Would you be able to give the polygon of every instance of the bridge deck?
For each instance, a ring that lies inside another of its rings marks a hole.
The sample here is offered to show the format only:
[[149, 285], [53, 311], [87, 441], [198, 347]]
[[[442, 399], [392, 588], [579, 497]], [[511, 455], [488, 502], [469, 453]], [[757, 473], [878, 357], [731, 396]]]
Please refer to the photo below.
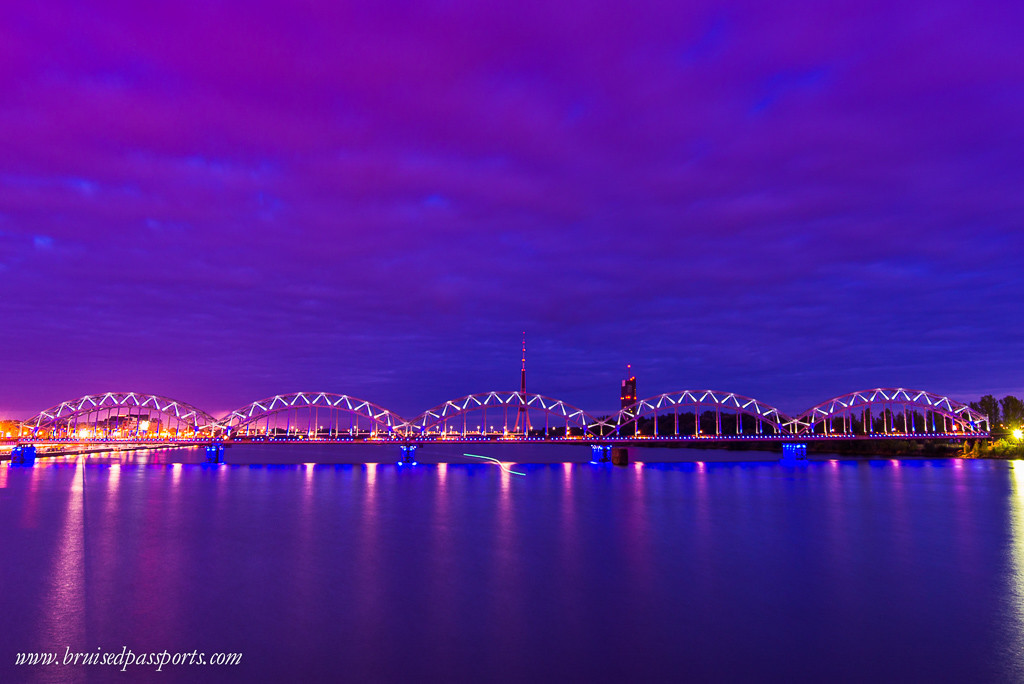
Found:
[[326, 438], [304, 437], [295, 438], [277, 437], [236, 437], [228, 440], [206, 439], [124, 439], [120, 440], [38, 439], [7, 440], [0, 442], [0, 448], [24, 444], [33, 444], [40, 447], [61, 447], [78, 448], [101, 447], [146, 447], [151, 448], [206, 445], [215, 443], [247, 445], [320, 445], [329, 444], [340, 445], [363, 444], [368, 445], [485, 444], [547, 444], [588, 445], [595, 444], [632, 446], [759, 443], [910, 440], [943, 440], [986, 439], [991, 436], [987, 433], [960, 433], [942, 433], [798, 434], [667, 436], [619, 436], [525, 437], [521, 435], [471, 435], [443, 436], [417, 435], [386, 437]]

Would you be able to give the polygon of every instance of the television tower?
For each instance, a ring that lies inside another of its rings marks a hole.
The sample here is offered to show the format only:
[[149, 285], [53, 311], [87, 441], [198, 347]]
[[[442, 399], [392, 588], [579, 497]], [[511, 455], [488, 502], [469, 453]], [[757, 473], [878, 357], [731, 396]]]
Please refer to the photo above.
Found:
[[526, 401], [526, 350], [525, 331], [523, 331], [522, 344], [520, 402], [514, 431], [519, 432], [521, 425], [523, 434], [528, 434], [530, 429], [528, 410], [525, 403]]

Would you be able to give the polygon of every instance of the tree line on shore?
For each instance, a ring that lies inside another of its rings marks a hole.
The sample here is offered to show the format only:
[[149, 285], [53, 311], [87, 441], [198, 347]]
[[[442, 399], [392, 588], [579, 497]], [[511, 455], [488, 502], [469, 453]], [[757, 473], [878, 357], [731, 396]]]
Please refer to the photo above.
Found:
[[985, 395], [976, 402], [970, 402], [969, 407], [989, 417], [990, 431], [995, 432], [1009, 431], [1015, 429], [1020, 429], [1024, 423], [1024, 401], [1014, 395], [1008, 395], [999, 401], [992, 395]]
[[968, 440], [964, 442], [962, 455], [969, 458], [1000, 458], [1015, 459], [1024, 458], [1024, 442], [1019, 438], [1020, 431], [1024, 426], [1024, 401], [1014, 395], [1008, 395], [999, 401], [992, 395], [985, 395], [976, 402], [970, 402], [970, 407], [989, 417], [992, 440]]

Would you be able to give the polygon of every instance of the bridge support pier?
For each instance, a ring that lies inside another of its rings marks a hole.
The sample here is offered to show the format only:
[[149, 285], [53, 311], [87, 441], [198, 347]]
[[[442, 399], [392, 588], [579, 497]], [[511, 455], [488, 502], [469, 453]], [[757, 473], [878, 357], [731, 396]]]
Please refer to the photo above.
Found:
[[785, 462], [802, 461], [807, 461], [807, 447], [806, 443], [783, 442], [782, 447], [783, 455], [781, 460]]
[[418, 445], [400, 445], [401, 453], [401, 459], [398, 463], [398, 465], [416, 465], [415, 454]]
[[612, 448], [610, 445], [603, 445], [591, 444], [592, 454], [591, 463], [606, 463], [610, 461]]
[[33, 466], [35, 462], [36, 450], [35, 445], [17, 445], [12, 449], [11, 458], [11, 464], [16, 465]]
[[218, 464], [224, 464], [224, 446], [221, 442], [215, 444], [211, 444], [206, 447], [206, 459], [207, 463]]

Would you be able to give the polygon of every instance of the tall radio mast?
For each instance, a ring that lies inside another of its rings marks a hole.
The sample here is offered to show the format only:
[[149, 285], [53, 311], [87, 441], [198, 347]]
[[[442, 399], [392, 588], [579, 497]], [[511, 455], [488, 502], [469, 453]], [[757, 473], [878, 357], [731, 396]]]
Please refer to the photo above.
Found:
[[515, 427], [515, 431], [519, 432], [521, 425], [523, 433], [528, 435], [530, 428], [528, 410], [525, 403], [526, 401], [526, 344], [525, 331], [523, 331], [522, 343], [521, 374], [520, 399], [520, 405], [517, 416]]

